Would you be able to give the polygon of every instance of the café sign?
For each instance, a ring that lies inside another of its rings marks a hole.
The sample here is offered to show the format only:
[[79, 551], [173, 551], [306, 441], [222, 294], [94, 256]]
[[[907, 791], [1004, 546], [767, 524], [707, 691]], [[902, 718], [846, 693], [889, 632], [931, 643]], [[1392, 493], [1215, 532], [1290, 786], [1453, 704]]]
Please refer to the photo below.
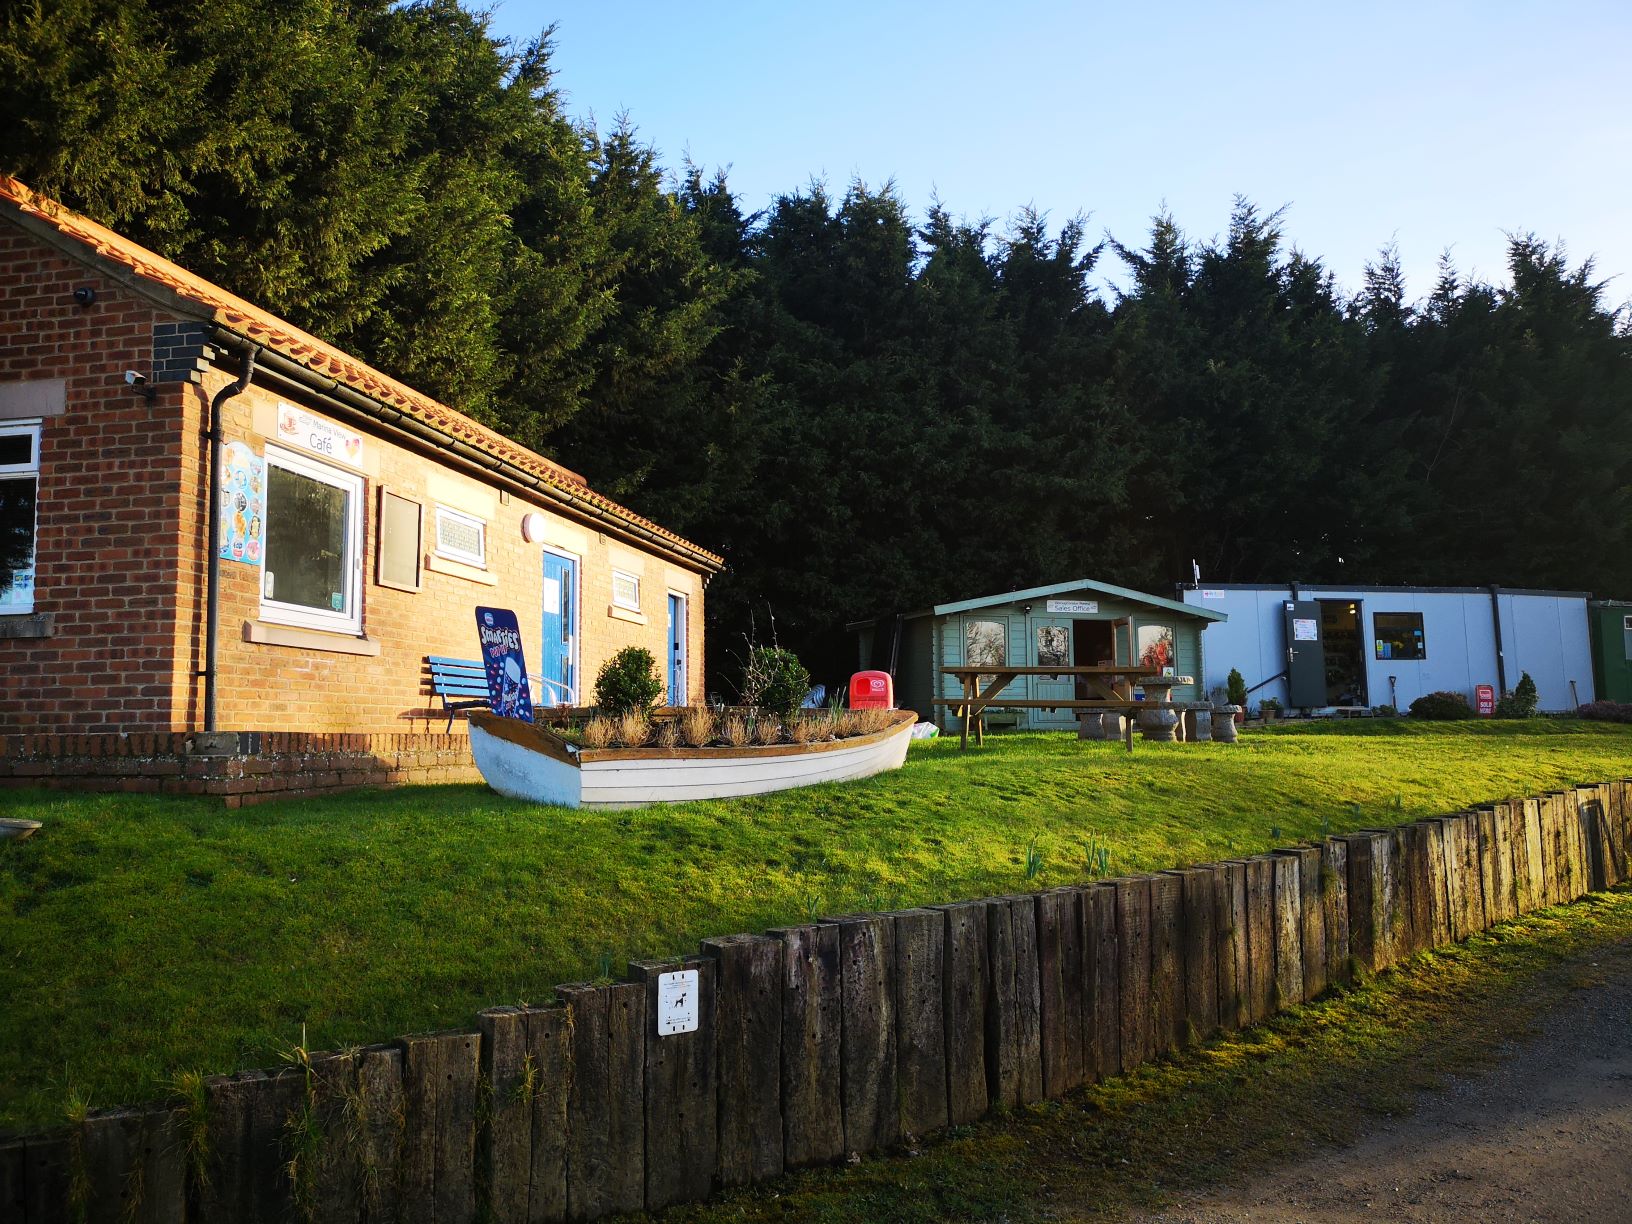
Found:
[[280, 402], [278, 406], [277, 433], [279, 441], [355, 467], [361, 465], [363, 453], [363, 436], [339, 425], [289, 404]]

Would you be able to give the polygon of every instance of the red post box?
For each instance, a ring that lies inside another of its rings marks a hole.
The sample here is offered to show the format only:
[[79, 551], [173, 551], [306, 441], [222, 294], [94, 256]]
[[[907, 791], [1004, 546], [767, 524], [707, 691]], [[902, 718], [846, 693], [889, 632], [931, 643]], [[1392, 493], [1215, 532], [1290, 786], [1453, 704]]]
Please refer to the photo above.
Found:
[[849, 708], [854, 709], [894, 709], [893, 678], [888, 672], [875, 670], [857, 672], [852, 676], [849, 686]]

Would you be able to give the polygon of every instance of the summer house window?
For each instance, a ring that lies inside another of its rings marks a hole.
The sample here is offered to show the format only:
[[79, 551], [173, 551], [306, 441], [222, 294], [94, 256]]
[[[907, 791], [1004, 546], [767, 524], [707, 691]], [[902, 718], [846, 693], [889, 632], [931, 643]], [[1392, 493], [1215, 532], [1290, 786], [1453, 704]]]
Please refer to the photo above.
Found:
[[1421, 660], [1426, 658], [1423, 618], [1421, 613], [1394, 613], [1378, 612], [1373, 615], [1375, 657], [1380, 660], [1387, 659]]
[[40, 422], [22, 422], [0, 425], [0, 615], [31, 613], [34, 603], [35, 553], [39, 460]]
[[260, 615], [267, 620], [350, 633], [361, 633], [361, 517], [363, 486], [362, 477], [269, 446], [267, 453], [266, 540]]
[[633, 611], [640, 611], [640, 577], [615, 569], [612, 573], [612, 601], [614, 606]]
[[435, 551], [440, 557], [485, 569], [485, 522], [480, 518], [438, 504], [435, 511]]

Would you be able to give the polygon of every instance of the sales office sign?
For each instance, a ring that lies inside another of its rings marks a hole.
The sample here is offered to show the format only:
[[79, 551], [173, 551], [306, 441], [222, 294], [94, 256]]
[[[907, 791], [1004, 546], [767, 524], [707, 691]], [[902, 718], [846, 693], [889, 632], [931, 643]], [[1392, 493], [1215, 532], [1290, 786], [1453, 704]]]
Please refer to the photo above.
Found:
[[292, 405], [280, 401], [278, 405], [277, 426], [277, 438], [282, 444], [295, 446], [354, 467], [360, 467], [363, 459], [363, 439], [361, 435]]

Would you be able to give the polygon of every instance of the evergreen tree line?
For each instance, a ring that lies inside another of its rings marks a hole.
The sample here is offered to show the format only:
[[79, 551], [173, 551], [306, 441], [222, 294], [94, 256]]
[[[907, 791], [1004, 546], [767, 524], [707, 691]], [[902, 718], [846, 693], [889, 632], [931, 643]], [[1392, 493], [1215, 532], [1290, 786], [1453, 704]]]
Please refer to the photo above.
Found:
[[[709, 593], [710, 663], [727, 672], [750, 632], [797, 649], [823, 678], [842, 679], [854, 662], [846, 621], [1085, 575], [1161, 593], [1199, 564], [1204, 580], [1518, 585], [1632, 596], [1632, 332], [1591, 265], [1527, 234], [1509, 240], [1507, 284], [1464, 279], [1447, 257], [1428, 295], [1411, 300], [1394, 249], [1384, 248], [1353, 295], [1285, 237], [1282, 217], [1238, 199], [1225, 235], [1198, 241], [1165, 214], [1128, 242], [1023, 210], [1005, 224], [959, 219], [937, 201], [919, 225], [893, 188], [805, 186], [747, 214], [724, 177], [685, 163], [671, 176], [622, 117], [603, 131], [569, 117], [551, 74], [549, 36], [512, 48], [455, 0], [217, 0], [60, 0], [0, 8], [0, 168], [583, 472], [596, 487], [729, 558]], [[1125, 291], [1103, 294], [1092, 283], [1112, 252], [1132, 271]]]

